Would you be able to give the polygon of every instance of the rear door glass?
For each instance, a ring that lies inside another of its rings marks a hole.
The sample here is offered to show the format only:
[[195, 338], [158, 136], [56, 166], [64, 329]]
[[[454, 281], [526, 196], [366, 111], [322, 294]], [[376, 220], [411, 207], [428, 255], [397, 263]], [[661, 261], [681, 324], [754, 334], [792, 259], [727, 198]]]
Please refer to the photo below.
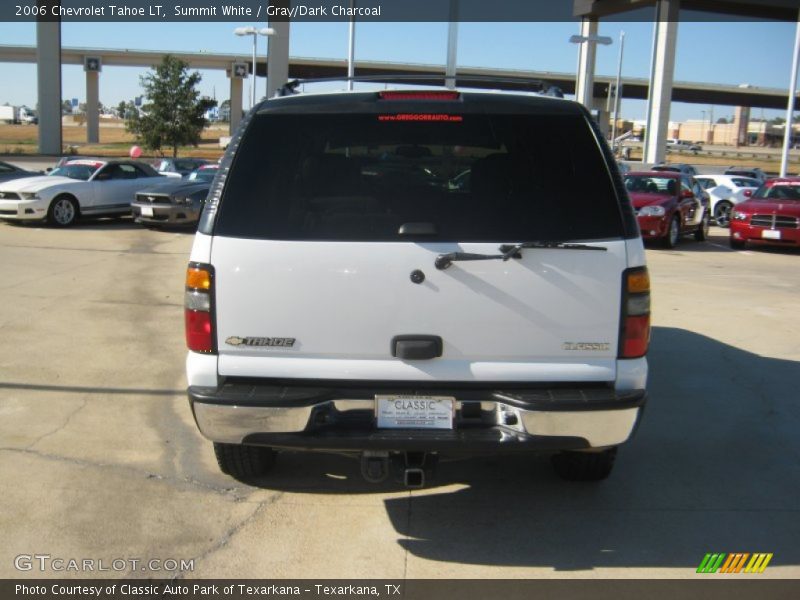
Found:
[[717, 186], [718, 185], [714, 179], [710, 178], [703, 178], [697, 180], [702, 188], [707, 190]]
[[398, 119], [396, 115], [364, 114], [258, 115], [245, 135], [235, 157], [221, 198], [215, 229], [216, 235], [263, 239], [349, 241], [404, 241], [398, 230], [405, 223], [431, 223], [435, 234], [425, 236], [425, 241], [477, 241], [617, 238], [623, 235], [622, 217], [611, 177], [590, 126], [581, 115], [489, 115], [472, 113], [463, 115], [417, 115], [420, 119]]

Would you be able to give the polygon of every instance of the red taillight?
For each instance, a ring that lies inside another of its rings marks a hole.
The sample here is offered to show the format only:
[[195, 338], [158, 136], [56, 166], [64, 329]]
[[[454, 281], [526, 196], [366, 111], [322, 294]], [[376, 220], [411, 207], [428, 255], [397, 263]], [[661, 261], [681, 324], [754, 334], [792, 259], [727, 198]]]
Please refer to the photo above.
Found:
[[650, 286], [649, 275], [646, 267], [638, 267], [626, 270], [623, 274], [622, 307], [619, 348], [618, 353], [620, 358], [638, 358], [644, 356], [648, 351], [650, 336]]
[[622, 347], [622, 358], [635, 358], [643, 356], [647, 353], [650, 335], [650, 315], [636, 316], [626, 317], [624, 328], [624, 335]]
[[186, 340], [189, 350], [208, 353], [213, 351], [212, 325], [211, 314], [207, 312], [185, 309], [185, 322]]
[[460, 93], [455, 91], [383, 91], [378, 93], [381, 100], [409, 101], [452, 101], [460, 99]]
[[193, 263], [188, 266], [186, 275], [185, 308], [185, 324], [186, 340], [189, 350], [196, 352], [211, 353], [215, 352], [214, 341], [214, 328], [212, 308], [213, 282], [213, 268], [209, 265]]

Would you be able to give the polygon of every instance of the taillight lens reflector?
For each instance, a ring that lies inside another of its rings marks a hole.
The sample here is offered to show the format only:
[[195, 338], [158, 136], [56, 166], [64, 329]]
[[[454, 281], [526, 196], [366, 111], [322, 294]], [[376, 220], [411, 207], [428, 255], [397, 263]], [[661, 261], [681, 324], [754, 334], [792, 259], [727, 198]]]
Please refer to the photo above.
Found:
[[644, 356], [647, 352], [649, 346], [650, 334], [650, 315], [627, 317], [625, 321], [622, 358], [638, 358]]
[[200, 352], [213, 352], [212, 326], [211, 313], [207, 312], [185, 309], [185, 322], [186, 340], [189, 350]]
[[188, 267], [186, 274], [186, 287], [189, 288], [199, 290], [210, 290], [211, 286], [211, 273], [206, 269], [195, 267]]
[[650, 291], [650, 284], [649, 273], [646, 268], [629, 272], [627, 273], [627, 291], [630, 293], [641, 293]]
[[189, 350], [197, 352], [214, 353], [214, 326], [212, 313], [213, 305], [213, 267], [199, 263], [191, 263], [186, 272], [186, 286], [184, 302], [185, 314], [185, 328], [186, 340]]
[[623, 278], [621, 326], [619, 344], [619, 358], [639, 358], [647, 354], [650, 338], [650, 281], [647, 267], [638, 267], [624, 271]]

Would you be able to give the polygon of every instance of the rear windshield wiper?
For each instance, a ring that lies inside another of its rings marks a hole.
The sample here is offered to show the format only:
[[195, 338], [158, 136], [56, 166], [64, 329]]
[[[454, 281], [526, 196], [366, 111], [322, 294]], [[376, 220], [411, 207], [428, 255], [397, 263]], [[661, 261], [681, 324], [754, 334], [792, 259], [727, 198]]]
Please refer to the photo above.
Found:
[[503, 255], [503, 260], [507, 260], [518, 255], [521, 249], [527, 248], [546, 249], [588, 250], [605, 251], [608, 249], [603, 246], [598, 246], [576, 243], [571, 243], [555, 241], [529, 241], [511, 245], [504, 245], [500, 246], [499, 250]]
[[452, 253], [439, 254], [435, 260], [435, 267], [440, 270], [448, 269], [454, 261], [467, 261], [486, 260], [501, 259], [506, 260], [503, 253], [494, 255], [459, 252], [450, 252]]
[[553, 241], [529, 241], [511, 245], [503, 245], [499, 247], [500, 254], [482, 254], [458, 252], [454, 252], [438, 255], [435, 261], [435, 267], [440, 270], [446, 269], [451, 266], [453, 262], [460, 261], [491, 260], [496, 259], [506, 261], [512, 258], [519, 258], [521, 250], [525, 248], [546, 249], [589, 250], [606, 251], [607, 249], [602, 246], [595, 246], [584, 244]]

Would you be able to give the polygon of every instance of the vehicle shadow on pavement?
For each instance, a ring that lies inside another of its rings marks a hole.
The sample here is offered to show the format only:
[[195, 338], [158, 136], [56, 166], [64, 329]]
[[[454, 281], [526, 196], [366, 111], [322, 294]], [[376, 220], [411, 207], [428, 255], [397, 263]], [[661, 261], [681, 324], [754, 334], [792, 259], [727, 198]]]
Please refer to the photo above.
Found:
[[[94, 230], [105, 231], [143, 229], [143, 227], [135, 222], [132, 218], [125, 216], [120, 217], [88, 218], [78, 220], [68, 229], [77, 231], [90, 228]], [[35, 222], [5, 222], [7, 226], [24, 228], [27, 227], [38, 229], [48, 229], [64, 231], [64, 229], [52, 226], [42, 221]]]
[[[150, 230], [156, 232], [177, 233], [191, 235], [196, 234], [196, 227], [192, 226], [181, 226], [175, 225], [155, 226], [147, 227], [134, 221], [131, 217], [127, 216], [117, 217], [87, 218], [78, 220], [69, 230], [78, 231], [89, 229], [97, 231], [129, 231], [133, 230], [144, 231]], [[63, 229], [52, 227], [41, 222], [34, 223], [6, 223], [6, 225], [14, 227], [26, 227], [50, 229], [64, 231]]]
[[548, 567], [563, 571], [588, 570], [595, 568], [686, 568], [689, 576], [707, 552], [773, 552], [773, 565], [800, 565], [800, 520], [796, 502], [800, 484], [800, 407], [796, 401], [800, 362], [762, 357], [686, 330], [655, 327], [651, 352], [650, 399], [639, 431], [633, 441], [621, 449], [615, 471], [607, 481], [597, 484], [562, 482], [551, 473], [547, 459], [487, 458], [442, 465], [439, 483], [464, 484], [458, 491], [428, 490], [403, 498], [385, 500], [386, 508], [396, 530], [405, 537], [398, 542], [413, 555], [431, 560], [471, 564]]
[[668, 249], [664, 247], [661, 240], [649, 240], [645, 241], [645, 248], [649, 250], [679, 254], [683, 252], [721, 253], [735, 252], [729, 246], [728, 229], [712, 227], [706, 242], [697, 242], [692, 235], [681, 237], [677, 245], [674, 249]]
[[137, 223], [130, 216], [124, 216], [120, 217], [96, 218], [86, 218], [78, 221], [71, 227], [76, 230], [85, 229], [89, 229], [101, 231], [128, 230], [144, 230], [143, 226]]
[[[429, 560], [476, 565], [548, 567], [562, 572], [600, 568], [683, 568], [690, 576], [707, 552], [773, 552], [771, 566], [800, 565], [800, 519], [796, 501], [800, 485], [800, 405], [796, 402], [799, 362], [762, 357], [685, 329], [655, 327], [650, 355], [650, 396], [641, 426], [633, 440], [622, 448], [610, 479], [596, 484], [561, 481], [551, 471], [548, 458], [513, 455], [475, 458], [440, 463], [436, 478], [423, 489], [388, 497], [384, 501], [389, 518], [401, 538], [397, 542], [412, 555]], [[406, 489], [398, 483], [369, 484], [360, 479], [358, 462], [344, 457], [287, 453], [279, 457], [275, 470], [260, 482], [260, 487], [293, 492], [332, 494], [360, 494], [398, 492]]]

